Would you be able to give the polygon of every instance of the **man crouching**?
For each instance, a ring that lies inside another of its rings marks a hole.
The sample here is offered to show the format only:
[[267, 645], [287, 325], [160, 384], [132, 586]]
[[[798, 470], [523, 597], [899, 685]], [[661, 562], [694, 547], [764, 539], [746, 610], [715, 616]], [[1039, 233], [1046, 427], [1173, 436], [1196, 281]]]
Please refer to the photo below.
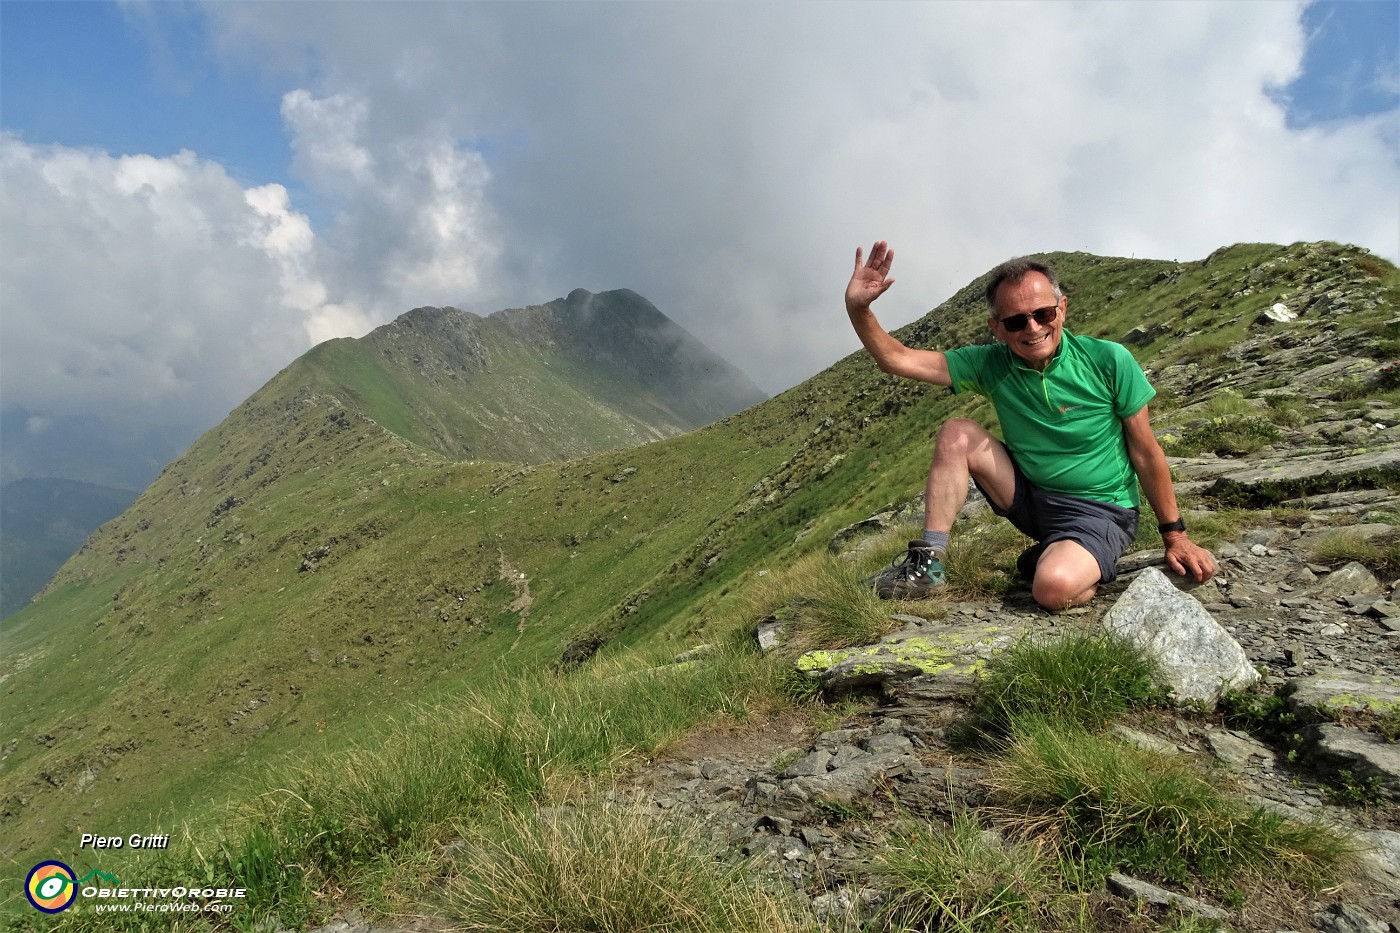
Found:
[[1138, 524], [1139, 482], [1160, 522], [1167, 568], [1203, 583], [1215, 573], [1212, 554], [1189, 540], [1178, 507], [1166, 459], [1150, 427], [1147, 403], [1157, 394], [1130, 353], [1118, 343], [1074, 334], [1064, 328], [1067, 301], [1048, 265], [1024, 258], [1010, 260], [995, 269], [985, 291], [994, 343], [940, 351], [909, 348], [888, 334], [874, 317], [870, 304], [891, 286], [892, 249], [879, 240], [864, 263], [860, 247], [844, 298], [848, 315], [862, 343], [884, 372], [986, 396], [994, 404], [1005, 438], [1004, 444], [972, 420], [950, 419], [940, 427], [927, 482], [924, 539], [910, 543], [904, 562], [880, 575], [875, 587], [882, 598], [921, 599], [944, 585], [944, 563], [952, 524], [966, 500], [970, 476], [995, 511], [1036, 542], [1016, 561], [1019, 574], [1031, 583], [1033, 598], [1046, 609], [1061, 610], [1087, 603], [1100, 585], [1115, 579], [1117, 560], [1134, 541]]

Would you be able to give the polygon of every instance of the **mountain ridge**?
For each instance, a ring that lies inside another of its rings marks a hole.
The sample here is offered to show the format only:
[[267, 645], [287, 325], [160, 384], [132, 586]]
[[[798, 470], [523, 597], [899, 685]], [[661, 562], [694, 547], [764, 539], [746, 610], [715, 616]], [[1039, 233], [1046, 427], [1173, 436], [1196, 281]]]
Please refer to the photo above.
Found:
[[[902, 499], [922, 484], [935, 425], [953, 413], [995, 424], [984, 402], [885, 377], [860, 351], [769, 401], [661, 443], [534, 465], [452, 460], [403, 439], [329, 393], [250, 397], [222, 431], [213, 431], [64, 568], [48, 593], [7, 631], [0, 706], [22, 740], [0, 754], [0, 817], [13, 846], [64, 843], [74, 826], [129, 817], [134, 807], [207, 805], [215, 794], [193, 787], [198, 774], [253, 777], [261, 763], [294, 749], [355, 740], [369, 718], [482, 682], [493, 668], [534, 671], [556, 663], [565, 642], [586, 636], [619, 648], [687, 642], [706, 636], [764, 568], [820, 546], [839, 528]], [[1386, 322], [1396, 308], [1397, 272], [1364, 251], [1330, 244], [1241, 244], [1188, 264], [1056, 253], [1075, 331], [1119, 339], [1147, 321], [1159, 332], [1135, 339], [1132, 350], [1177, 389], [1161, 397], [1159, 432], [1173, 430], [1173, 408], [1188, 410], [1194, 386], [1243, 364], [1222, 354], [1257, 329], [1255, 315], [1279, 301], [1299, 303], [1306, 323], [1338, 346], [1376, 358], [1395, 353]], [[900, 334], [907, 342], [941, 347], [982, 339], [986, 316], [980, 292], [984, 274]]]
[[596, 294], [577, 288], [566, 297], [540, 305], [498, 311], [484, 317], [449, 307], [419, 307], [359, 338], [344, 338], [319, 345], [294, 365], [286, 380], [346, 389], [365, 414], [400, 436], [452, 459], [490, 459], [523, 463], [580, 456], [602, 449], [675, 436], [767, 398], [750, 380], [636, 293], [625, 288]]

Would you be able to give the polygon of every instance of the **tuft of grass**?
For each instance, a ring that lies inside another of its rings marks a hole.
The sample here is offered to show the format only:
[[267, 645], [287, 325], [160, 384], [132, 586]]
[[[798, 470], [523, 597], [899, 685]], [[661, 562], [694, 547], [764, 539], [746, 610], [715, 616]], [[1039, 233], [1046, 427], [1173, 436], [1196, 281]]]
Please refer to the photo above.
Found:
[[898, 604], [878, 598], [859, 567], [825, 553], [814, 553], [800, 559], [765, 580], [758, 590], [747, 614], [752, 618], [776, 616], [786, 622], [792, 639], [803, 647], [840, 648], [872, 643], [898, 626], [891, 618]]
[[[1180, 504], [1182, 511], [1191, 513], [1187, 518], [1190, 539], [1204, 548], [1213, 548], [1221, 543], [1238, 540], [1247, 528], [1262, 524], [1273, 524], [1282, 521], [1271, 512], [1258, 512], [1237, 508], [1224, 508], [1209, 511], [1191, 510], [1186, 504]], [[1133, 549], [1146, 550], [1161, 548], [1163, 544], [1161, 535], [1157, 530], [1158, 519], [1144, 498], [1141, 507], [1141, 517]]]
[[1400, 536], [1390, 536], [1367, 538], [1345, 528], [1321, 537], [1313, 546], [1312, 553], [1316, 560], [1326, 562], [1358, 561], [1374, 572], [1384, 575], [1394, 575], [1400, 572]]
[[1025, 639], [989, 660], [982, 675], [975, 708], [980, 727], [991, 735], [1011, 735], [1021, 721], [1050, 719], [1087, 730], [1097, 730], [1131, 708], [1149, 706], [1162, 700], [1162, 691], [1155, 681], [1157, 667], [1147, 654], [1124, 638], [1105, 632], [1072, 632], [1046, 644]]
[[1020, 552], [1033, 543], [1006, 520], [989, 516], [980, 523], [970, 527], [962, 523], [956, 526], [950, 540], [946, 566], [950, 599], [967, 600], [995, 598], [1002, 596], [1018, 583], [1014, 564]]
[[892, 848], [881, 857], [877, 871], [886, 877], [894, 893], [882, 916], [887, 929], [952, 930], [973, 933], [984, 931], [1038, 931], [1046, 929], [1067, 930], [1066, 893], [1056, 861], [1046, 856], [1045, 847], [1035, 842], [1004, 842], [984, 835], [969, 816], [957, 812], [950, 827], [911, 823], [894, 831]]
[[1316, 413], [1316, 408], [1306, 400], [1298, 396], [1288, 395], [1268, 395], [1264, 399], [1268, 409], [1266, 414], [1270, 421], [1281, 427], [1294, 427], [1307, 423], [1312, 420]]
[[1257, 451], [1282, 439], [1282, 432], [1275, 424], [1256, 415], [1250, 416], [1236, 416], [1215, 418], [1206, 423], [1188, 426], [1178, 434], [1163, 437], [1165, 453], [1174, 456], [1191, 456], [1209, 451], [1221, 456], [1239, 456]]
[[1181, 883], [1194, 876], [1221, 883], [1240, 873], [1280, 878], [1315, 890], [1338, 879], [1351, 857], [1352, 844], [1328, 827], [1292, 822], [1268, 810], [1246, 806], [1225, 796], [1186, 759], [1162, 755], [1079, 730], [1043, 723], [1023, 725], [1005, 754], [992, 765], [989, 782], [995, 794], [1009, 809], [1011, 821], [1023, 831], [1057, 841], [1073, 854], [1106, 869], [1117, 865]]
[[496, 933], [552, 933], [563, 930], [627, 933], [662, 931], [669, 933], [781, 933], [800, 929], [793, 906], [754, 884], [744, 865], [720, 860], [703, 842], [705, 830], [697, 821], [670, 814], [664, 822], [619, 805], [561, 807], [529, 814], [505, 813], [496, 821], [464, 827], [465, 849], [445, 894], [460, 930]]
[[1389, 743], [1395, 743], [1400, 742], [1400, 708], [1392, 708], [1379, 716], [1377, 720], [1377, 728], [1382, 737]]

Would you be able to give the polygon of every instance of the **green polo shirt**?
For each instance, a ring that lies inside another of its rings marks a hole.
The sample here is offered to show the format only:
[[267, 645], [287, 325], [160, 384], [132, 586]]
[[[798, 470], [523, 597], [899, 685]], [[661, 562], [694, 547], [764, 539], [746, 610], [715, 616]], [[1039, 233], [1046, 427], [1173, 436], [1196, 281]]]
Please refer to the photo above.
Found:
[[970, 391], [988, 397], [995, 406], [1006, 444], [1027, 477], [1040, 488], [1134, 508], [1139, 504], [1138, 482], [1129, 459], [1121, 421], [1142, 409], [1157, 394], [1128, 350], [1115, 342], [1074, 335], [1064, 329], [1060, 348], [1043, 372], [1032, 369], [1001, 343], [960, 348], [945, 352], [954, 392]]

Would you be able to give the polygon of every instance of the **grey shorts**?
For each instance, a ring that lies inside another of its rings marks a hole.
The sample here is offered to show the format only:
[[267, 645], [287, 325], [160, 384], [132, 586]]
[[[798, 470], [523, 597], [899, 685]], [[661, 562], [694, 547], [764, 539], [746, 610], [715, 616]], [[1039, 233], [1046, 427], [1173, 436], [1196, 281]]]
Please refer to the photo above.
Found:
[[[1019, 531], [1035, 540], [1042, 547], [1060, 540], [1073, 540], [1088, 550], [1098, 562], [1103, 583], [1111, 582], [1117, 576], [1117, 561], [1135, 541], [1139, 520], [1139, 511], [1114, 504], [1040, 489], [1026, 477], [1013, 457], [1012, 462], [1015, 469], [1015, 486], [1011, 508], [1003, 510], [987, 499], [994, 513], [1007, 518]], [[986, 496], [986, 490], [978, 483], [979, 490]]]

